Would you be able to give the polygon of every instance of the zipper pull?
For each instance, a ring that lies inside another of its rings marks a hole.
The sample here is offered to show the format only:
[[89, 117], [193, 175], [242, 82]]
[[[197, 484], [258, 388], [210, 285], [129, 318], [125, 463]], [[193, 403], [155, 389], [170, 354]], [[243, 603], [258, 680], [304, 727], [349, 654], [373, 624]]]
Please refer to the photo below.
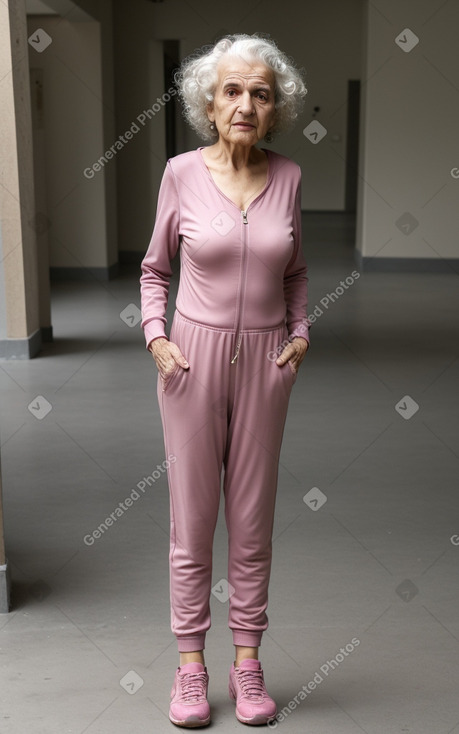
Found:
[[230, 363], [233, 364], [235, 363], [238, 357], [240, 350], [242, 339], [242, 335], [239, 331], [238, 338], [236, 347], [236, 351]]
[[247, 216], [247, 212], [243, 210], [241, 210], [242, 218], [243, 218], [243, 222], [244, 224], [248, 224]]

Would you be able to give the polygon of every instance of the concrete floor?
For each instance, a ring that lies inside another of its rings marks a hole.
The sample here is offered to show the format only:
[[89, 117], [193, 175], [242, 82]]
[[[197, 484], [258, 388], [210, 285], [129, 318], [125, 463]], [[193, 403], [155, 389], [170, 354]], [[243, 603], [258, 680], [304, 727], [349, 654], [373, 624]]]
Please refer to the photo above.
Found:
[[[459, 445], [458, 274], [363, 274], [326, 309], [319, 303], [356, 269], [352, 256], [352, 222], [341, 216], [305, 216], [306, 253], [310, 268], [310, 313], [317, 304], [322, 310], [312, 330], [312, 345], [293, 391], [281, 459], [269, 607], [270, 624], [260, 651], [268, 689], [286, 716], [277, 726], [278, 732], [318, 734], [446, 734], [459, 733], [459, 544]], [[144, 349], [142, 332], [119, 317], [137, 315], [131, 304], [139, 304], [137, 273], [129, 272], [109, 283], [63, 283], [53, 286], [54, 343], [32, 362], [1, 362], [3, 480], [8, 557], [13, 579], [12, 613], [0, 616], [1, 689], [0, 732], [10, 734], [110, 734], [175, 731], [167, 718], [169, 693], [177, 661], [176, 644], [169, 627], [168, 572], [168, 492], [164, 474], [91, 546], [83, 541], [164, 459], [153, 362]], [[223, 732], [242, 731], [227, 693], [227, 677], [233, 654], [227, 623], [227, 605], [212, 595], [213, 624], [207, 638], [206, 661], [209, 670], [213, 728]], [[226, 576], [226, 539], [222, 504], [215, 542], [214, 583]]]

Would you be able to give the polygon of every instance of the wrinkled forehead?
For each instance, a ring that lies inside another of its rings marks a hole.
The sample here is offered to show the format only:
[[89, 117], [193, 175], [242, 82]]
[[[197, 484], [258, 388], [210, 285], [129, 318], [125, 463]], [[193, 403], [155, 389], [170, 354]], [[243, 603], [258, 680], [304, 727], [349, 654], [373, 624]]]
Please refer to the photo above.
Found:
[[218, 82], [221, 85], [231, 81], [238, 82], [242, 84], [263, 84], [273, 88], [275, 82], [272, 70], [256, 58], [246, 60], [236, 55], [227, 54], [220, 59], [217, 66]]

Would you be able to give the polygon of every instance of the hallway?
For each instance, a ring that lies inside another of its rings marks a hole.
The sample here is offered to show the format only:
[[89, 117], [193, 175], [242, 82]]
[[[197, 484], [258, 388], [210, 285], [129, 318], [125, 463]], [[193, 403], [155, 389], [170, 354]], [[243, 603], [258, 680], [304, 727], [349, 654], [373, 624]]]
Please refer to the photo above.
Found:
[[[292, 395], [281, 458], [270, 591], [269, 625], [260, 650], [268, 689], [285, 715], [277, 730], [294, 734], [459, 733], [458, 677], [459, 603], [458, 392], [458, 332], [459, 295], [457, 274], [359, 273], [353, 258], [353, 225], [344, 215], [310, 214], [304, 216], [304, 243], [310, 278], [310, 314], [316, 312], [310, 351], [302, 367]], [[2, 464], [8, 557], [13, 578], [11, 614], [0, 616], [2, 667], [1, 731], [7, 734], [111, 734], [173, 731], [168, 719], [169, 694], [178, 657], [169, 625], [168, 564], [169, 503], [153, 360], [146, 352], [135, 306], [139, 306], [138, 270], [133, 267], [111, 282], [62, 282], [52, 285], [52, 318], [55, 340], [34, 360], [0, 362], [2, 399]], [[210, 676], [209, 695], [214, 726], [224, 732], [242, 731], [226, 689], [232, 654], [225, 597], [226, 541], [222, 500], [214, 548], [212, 627], [207, 636], [206, 661]]]

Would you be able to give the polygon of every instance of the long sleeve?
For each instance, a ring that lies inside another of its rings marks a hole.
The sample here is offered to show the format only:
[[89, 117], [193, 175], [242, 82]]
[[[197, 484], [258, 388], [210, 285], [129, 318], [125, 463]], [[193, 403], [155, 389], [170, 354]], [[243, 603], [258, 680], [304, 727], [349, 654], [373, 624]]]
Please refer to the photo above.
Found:
[[170, 278], [172, 273], [171, 262], [179, 247], [179, 223], [180, 219], [178, 194], [174, 175], [169, 161], [164, 172], [158, 197], [158, 202], [155, 225], [148, 249], [141, 265], [142, 274], [140, 280], [142, 322], [141, 325], [144, 330], [147, 348], [153, 339], [166, 336], [165, 331], [166, 319], [165, 315], [167, 306]]
[[303, 337], [309, 341], [309, 321], [307, 317], [307, 269], [302, 250], [301, 233], [301, 169], [295, 162], [269, 150], [268, 179], [264, 190], [247, 208], [247, 225], [243, 223], [239, 208], [221, 192], [214, 182], [199, 149], [170, 158], [167, 163], [159, 192], [156, 219], [151, 240], [141, 266], [141, 293], [142, 325], [148, 347], [152, 340], [165, 336], [166, 316], [172, 260], [180, 247], [180, 279], [175, 307], [185, 318], [211, 327], [227, 329], [252, 329], [274, 327], [286, 319], [289, 336]]
[[288, 332], [290, 337], [298, 336], [310, 341], [309, 330], [311, 323], [307, 317], [307, 286], [308, 282], [307, 267], [302, 250], [301, 213], [301, 177], [298, 183], [295, 200], [293, 222], [294, 252], [284, 274], [284, 294], [287, 310], [286, 317]]

